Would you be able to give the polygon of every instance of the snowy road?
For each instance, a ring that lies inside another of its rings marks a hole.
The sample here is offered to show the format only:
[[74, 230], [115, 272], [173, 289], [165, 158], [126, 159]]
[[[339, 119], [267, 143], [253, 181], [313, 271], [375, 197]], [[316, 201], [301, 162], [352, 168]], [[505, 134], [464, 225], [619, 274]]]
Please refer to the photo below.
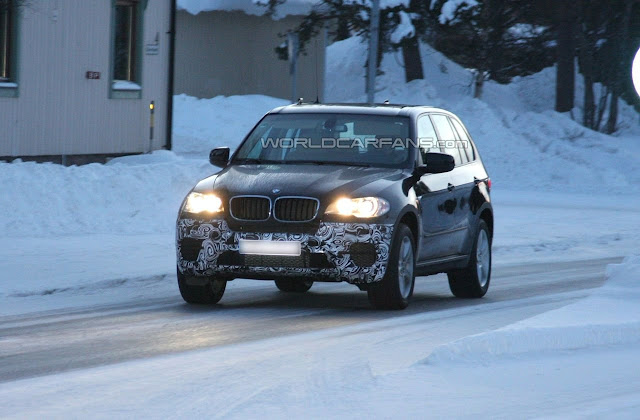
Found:
[[315, 330], [321, 330], [426, 312], [430, 314], [427, 325], [429, 342], [421, 342], [420, 355], [428, 349], [461, 337], [494, 329], [567, 304], [587, 295], [587, 290], [602, 285], [607, 264], [619, 262], [620, 257], [582, 261], [495, 267], [490, 291], [485, 299], [472, 301], [452, 298], [443, 275], [418, 280], [413, 303], [408, 310], [401, 312], [381, 312], [370, 309], [366, 296], [350, 285], [317, 283], [307, 295], [288, 295], [278, 292], [272, 282], [238, 281], [230, 288], [219, 306], [195, 308], [183, 304], [177, 293], [142, 303], [125, 303], [118, 305], [0, 317], [0, 382], [168, 354], [277, 337]]

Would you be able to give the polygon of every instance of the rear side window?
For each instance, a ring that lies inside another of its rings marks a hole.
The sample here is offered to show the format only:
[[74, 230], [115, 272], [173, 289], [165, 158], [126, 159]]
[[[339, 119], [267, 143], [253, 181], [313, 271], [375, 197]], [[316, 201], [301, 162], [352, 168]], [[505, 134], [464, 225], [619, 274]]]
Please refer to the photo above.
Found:
[[438, 132], [441, 143], [444, 147], [443, 152], [454, 157], [455, 165], [458, 166], [462, 164], [462, 160], [460, 152], [456, 146], [458, 142], [452, 127], [448, 120], [447, 116], [439, 114], [435, 114], [430, 116]]
[[471, 141], [465, 129], [459, 121], [455, 118], [449, 118], [452, 123], [460, 138], [463, 142], [465, 147], [464, 148], [469, 161], [475, 161], [475, 153], [472, 146]]

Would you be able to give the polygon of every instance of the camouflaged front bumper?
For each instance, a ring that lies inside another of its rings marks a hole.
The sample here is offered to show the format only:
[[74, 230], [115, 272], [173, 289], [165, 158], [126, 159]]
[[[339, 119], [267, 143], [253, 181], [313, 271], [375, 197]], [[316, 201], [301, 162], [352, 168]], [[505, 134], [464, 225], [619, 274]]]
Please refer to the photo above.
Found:
[[[242, 277], [269, 279], [288, 276], [295, 277], [304, 277], [347, 282], [355, 284], [381, 281], [385, 273], [391, 245], [393, 225], [356, 223], [321, 223], [314, 234], [292, 233], [256, 233], [232, 231], [224, 219], [201, 220], [182, 218], [177, 221], [177, 264], [180, 272], [187, 275]], [[239, 239], [281, 241], [300, 241], [302, 250], [301, 257], [246, 256], [238, 253]]]

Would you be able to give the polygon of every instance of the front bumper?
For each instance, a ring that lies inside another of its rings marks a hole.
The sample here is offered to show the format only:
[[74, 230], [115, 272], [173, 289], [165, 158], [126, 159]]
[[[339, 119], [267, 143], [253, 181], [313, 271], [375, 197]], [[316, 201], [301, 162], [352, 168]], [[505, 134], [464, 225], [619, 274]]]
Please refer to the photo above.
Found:
[[[274, 279], [284, 277], [306, 277], [329, 281], [344, 281], [355, 284], [370, 283], [381, 281], [385, 273], [391, 245], [393, 225], [357, 223], [321, 223], [315, 233], [257, 233], [232, 231], [224, 219], [201, 220], [185, 218], [180, 218], [177, 223], [177, 264], [180, 272], [187, 275], [241, 277], [264, 279]], [[302, 255], [298, 257], [250, 256], [238, 254], [238, 239], [284, 241], [301, 241]]]

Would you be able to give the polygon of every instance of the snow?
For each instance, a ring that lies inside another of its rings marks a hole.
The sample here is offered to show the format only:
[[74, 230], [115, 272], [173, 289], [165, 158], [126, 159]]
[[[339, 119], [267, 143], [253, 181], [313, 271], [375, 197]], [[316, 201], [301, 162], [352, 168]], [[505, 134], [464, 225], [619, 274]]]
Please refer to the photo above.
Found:
[[[381, 10], [383, 9], [395, 7], [400, 6], [409, 7], [410, 0], [379, 0], [379, 6]], [[344, 4], [363, 4], [371, 8], [372, 0], [344, 0]]]
[[515, 37], [522, 38], [533, 37], [539, 35], [544, 32], [547, 28], [543, 26], [521, 23], [517, 23], [509, 28], [508, 31], [509, 34]]
[[[184, 10], [191, 14], [195, 15], [202, 12], [215, 11], [241, 11], [251, 15], [262, 16], [267, 10], [267, 8], [258, 4], [260, 0], [178, 0], [177, 4], [178, 10]], [[284, 4], [279, 6], [276, 11], [274, 18], [282, 18], [288, 15], [303, 15], [308, 13], [314, 5], [318, 3], [318, 0], [287, 0]]]
[[[191, 14], [195, 15], [199, 13], [211, 11], [241, 11], [248, 14], [260, 16], [264, 14], [268, 9], [259, 3], [266, 3], [266, 0], [178, 0], [177, 6], [179, 10], [184, 10]], [[276, 8], [275, 20], [291, 15], [304, 15], [309, 13], [314, 6], [321, 4], [321, 0], [288, 0]], [[383, 9], [399, 6], [409, 7], [409, 0], [380, 0], [380, 8]], [[370, 6], [370, 0], [345, 0], [344, 4], [355, 3], [362, 4]]]
[[[537, 74], [524, 78], [519, 78], [509, 85], [501, 85], [490, 81], [485, 84], [482, 100], [471, 98], [471, 72], [454, 63], [427, 45], [422, 45], [421, 50], [425, 79], [405, 83], [400, 53], [384, 55], [381, 67], [384, 74], [377, 78], [376, 101], [430, 105], [444, 108], [456, 113], [467, 127], [478, 146], [484, 162], [493, 181], [503, 190], [516, 190], [594, 193], [599, 194], [604, 191], [613, 194], [640, 190], [640, 150], [631, 146], [640, 135], [638, 113], [627, 103], [620, 101], [620, 131], [613, 137], [586, 129], [568, 115], [553, 112], [555, 77], [554, 68], [548, 68]], [[327, 77], [326, 88], [327, 102], [362, 102], [367, 100], [363, 87], [364, 71], [362, 63], [366, 62], [366, 44], [356, 37], [332, 44], [327, 57], [329, 70], [340, 77]], [[582, 81], [579, 77], [577, 84], [577, 103], [581, 102]]]
[[[639, 336], [630, 326], [640, 321], [636, 303], [640, 292], [640, 258], [634, 257], [610, 268], [608, 282], [587, 299], [488, 334], [493, 338], [502, 331], [536, 327], [541, 334], [505, 335], [482, 341], [479, 348], [471, 346], [479, 341], [471, 336], [431, 350], [423, 337], [433, 333], [426, 324], [429, 319], [459, 317], [475, 311], [474, 307], [400, 317], [344, 327], [131, 362], [6, 383], [0, 389], [0, 416], [25, 417], [59, 417], [72, 412], [75, 416], [176, 417], [217, 415], [222, 417], [305, 418], [348, 417], [357, 409], [358, 416], [376, 418], [397, 417], [400, 409], [403, 417], [418, 418], [428, 412], [431, 417], [503, 416], [508, 418], [540, 416], [579, 417], [601, 415], [632, 419], [640, 408], [640, 382], [634, 368], [640, 360]], [[593, 325], [609, 325], [613, 331], [635, 333], [631, 335], [594, 333]], [[497, 311], [504, 311], [518, 302], [497, 302], [484, 304]], [[493, 348], [506, 349], [513, 358], [490, 352]], [[611, 310], [618, 314], [627, 309], [623, 317], [600, 314]], [[573, 332], [566, 337], [558, 333], [568, 326]], [[20, 343], [6, 343], [9, 348]]]
[[[124, 298], [135, 283], [121, 280], [173, 278], [174, 264], [173, 238], [175, 217], [181, 201], [198, 180], [217, 171], [206, 159], [211, 148], [222, 146], [236, 147], [261, 116], [272, 108], [287, 104], [286, 100], [259, 95], [236, 96], [199, 99], [179, 94], [174, 101], [174, 151], [157, 151], [151, 154], [115, 158], [105, 165], [64, 166], [24, 162], [0, 163], [0, 178], [4, 186], [0, 199], [0, 273], [0, 297], [5, 301], [0, 313], [12, 314], [72, 301], [72, 296], [85, 295], [109, 285], [124, 292], [112, 294], [113, 299]], [[378, 100], [441, 106], [458, 114], [474, 136], [493, 181], [496, 218], [494, 250], [496, 264], [513, 264], [523, 261], [565, 261], [626, 255], [630, 249], [638, 249], [640, 234], [640, 200], [631, 197], [640, 190], [640, 152], [633, 145], [639, 133], [636, 111], [622, 102], [620, 110], [622, 128], [615, 138], [584, 129], [567, 115], [552, 112], [554, 76], [552, 68], [505, 86], [487, 82], [484, 100], [470, 99], [468, 90], [469, 72], [425, 45], [421, 46], [426, 79], [404, 84], [402, 69], [392, 54], [385, 55], [382, 65], [385, 74], [378, 78]], [[329, 52], [327, 90], [330, 102], [356, 102], [364, 100], [363, 83], [366, 48], [357, 37], [332, 44]], [[96, 296], [81, 301], [88, 305]], [[114, 260], [123, 262], [117, 266], [109, 263]], [[26, 278], [19, 283], [11, 278]]]
[[0, 82], [0, 88], [16, 88], [18, 87], [17, 83], [11, 82]]
[[[205, 159], [197, 160], [186, 159], [167, 151], [157, 151], [150, 155], [115, 159], [106, 165], [95, 164], [66, 167], [54, 164], [20, 163], [0, 163], [0, 177], [3, 181], [3, 190], [0, 196], [0, 206], [3, 210], [0, 220], [0, 237], [44, 237], [84, 234], [117, 233], [121, 234], [152, 233], [173, 233], [176, 210], [197, 179], [215, 172]], [[141, 163], [148, 159], [150, 163]]]
[[[224, 416], [233, 418], [332, 417], [408, 417], [509, 417], [636, 417], [640, 409], [640, 379], [635, 369], [640, 359], [640, 256], [608, 268], [608, 281], [586, 298], [572, 291], [570, 305], [542, 303], [537, 313], [522, 313], [537, 297], [482, 302], [482, 311], [474, 305], [265, 340], [3, 383], [0, 389], [0, 417], [140, 417]], [[236, 146], [263, 114], [286, 100], [255, 95], [198, 99], [181, 94], [175, 97], [174, 150], [117, 158], [104, 165], [65, 166], [24, 162], [0, 163], [0, 317], [34, 312], [176, 298], [174, 224], [180, 202], [198, 180], [217, 171], [206, 160], [211, 147]], [[635, 145], [640, 134], [637, 112], [621, 101], [621, 127], [614, 137], [587, 130], [574, 121], [570, 114], [553, 113], [554, 70], [548, 69], [505, 86], [487, 82], [482, 100], [470, 98], [470, 72], [425, 45], [421, 47], [426, 79], [404, 84], [399, 54], [384, 56], [376, 94], [378, 101], [439, 105], [458, 114], [474, 137], [492, 178], [495, 215], [494, 265], [504, 267], [522, 263], [583, 260], [628, 255], [640, 249], [640, 153]], [[357, 37], [333, 44], [328, 53], [327, 97], [332, 101], [363, 102], [366, 47]], [[191, 12], [214, 5], [225, 10], [241, 2], [182, 1], [180, 6]], [[485, 326], [484, 333], [469, 336], [464, 315]], [[1, 354], [18, 351], [21, 342], [0, 338]], [[229, 288], [252, 288], [256, 282], [237, 280]], [[445, 320], [450, 327], [432, 331], [433, 319]], [[582, 81], [578, 80], [577, 99], [581, 98]]]
[[464, 10], [472, 8], [478, 5], [477, 1], [473, 0], [448, 0], [442, 7], [441, 11], [441, 15], [439, 17], [439, 21], [441, 24], [445, 24], [455, 18], [455, 12], [458, 10]]
[[134, 91], [141, 90], [141, 86], [138, 84], [134, 82], [122, 80], [114, 80], [112, 86], [113, 90], [129, 90]]
[[182, 94], [174, 97], [174, 151], [179, 154], [198, 154], [207, 156], [209, 151], [215, 147], [228, 146], [234, 148], [254, 126], [265, 113], [276, 107], [289, 104], [289, 101], [261, 95], [248, 95], [242, 96], [220, 97], [209, 99], [200, 99]]
[[640, 344], [640, 307], [638, 303], [640, 296], [640, 256], [626, 258], [622, 264], [608, 265], [608, 281], [587, 298], [562, 308], [547, 312], [493, 331], [466, 337], [444, 345], [434, 350], [425, 362], [431, 364], [458, 362], [469, 362], [474, 363], [507, 357], [529, 357], [532, 353], [555, 352], [569, 350], [592, 349], [605, 346]]
[[391, 35], [391, 42], [395, 44], [400, 43], [403, 39], [407, 38], [411, 38], [415, 36], [415, 29], [411, 21], [410, 15], [403, 11], [399, 13], [400, 18], [400, 22], [397, 27]]

